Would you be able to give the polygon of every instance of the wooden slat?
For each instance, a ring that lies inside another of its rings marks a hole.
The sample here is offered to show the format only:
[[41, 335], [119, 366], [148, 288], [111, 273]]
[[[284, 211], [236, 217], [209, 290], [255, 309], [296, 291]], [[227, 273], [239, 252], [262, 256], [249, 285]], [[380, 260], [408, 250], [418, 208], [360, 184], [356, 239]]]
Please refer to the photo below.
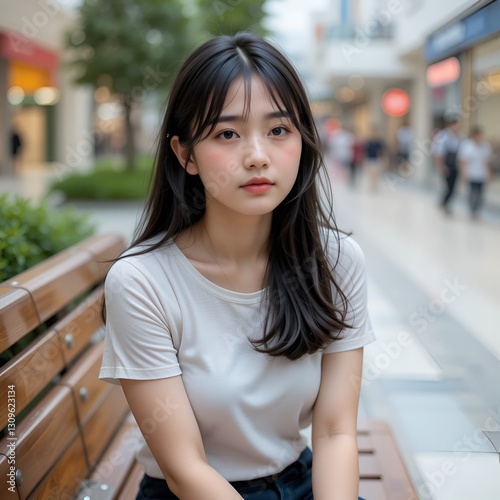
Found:
[[[4, 351], [35, 328], [40, 324], [34, 303], [31, 296], [28, 291], [10, 286], [0, 286], [0, 352]], [[6, 283], [15, 281], [14, 277]]]
[[[388, 500], [387, 496], [384, 489], [382, 480], [361, 480], [359, 484], [359, 496], [367, 500]], [[408, 498], [403, 496], [401, 500], [405, 500]]]
[[[91, 337], [101, 326], [99, 312], [102, 293], [97, 289], [72, 312], [40, 336], [34, 342], [6, 364], [0, 368], [0, 399], [6, 401], [7, 385], [16, 384], [16, 406], [17, 414], [29, 404], [64, 367], [68, 365], [88, 344]], [[0, 429], [6, 425], [7, 409], [5, 405], [0, 405]], [[65, 341], [66, 334], [71, 334], [73, 343], [70, 348]], [[107, 384], [98, 380], [96, 375], [95, 378], [104, 391]]]
[[391, 431], [383, 433], [373, 433], [371, 438], [377, 451], [378, 463], [381, 469], [384, 486], [388, 500], [398, 500], [409, 497], [410, 492], [414, 491], [403, 461], [395, 444]]
[[118, 257], [124, 249], [124, 240], [122, 235], [118, 233], [106, 233], [88, 238], [75, 246], [79, 249], [90, 252], [93, 256], [93, 259], [97, 262], [99, 273], [102, 280], [112, 263], [107, 263], [102, 261]]
[[129, 412], [124, 422], [103, 455], [90, 477], [91, 481], [103, 482], [116, 487], [117, 493], [130, 474], [130, 472], [135, 463], [135, 453], [140, 444], [140, 431], [131, 413]]
[[[7, 401], [8, 385], [15, 385], [16, 411], [16, 416], [35, 398], [64, 367], [63, 355], [58, 336], [54, 329], [49, 329], [28, 346], [14, 358], [0, 368], [0, 401]], [[7, 405], [0, 404], [0, 428], [7, 426]]]
[[359, 469], [360, 479], [374, 479], [382, 477], [382, 472], [377, 455], [368, 454], [366, 455], [358, 455], [359, 463]]
[[[69, 444], [78, 436], [78, 424], [72, 395], [69, 388], [61, 386], [53, 388], [26, 417], [16, 426], [15, 435], [17, 437], [15, 453], [16, 468], [20, 469], [23, 475], [23, 482], [19, 489], [21, 497], [26, 499], [35, 486], [40, 482], [47, 471], [53, 466]], [[6, 478], [9, 466], [6, 456], [8, 452], [8, 435], [0, 443], [0, 477]]]
[[88, 474], [88, 466], [86, 462], [82, 438], [78, 433], [70, 445], [54, 467], [53, 467], [30, 495], [28, 500], [67, 499], [72, 499], [78, 490], [80, 484]]
[[93, 261], [91, 256], [88, 252], [76, 250], [73, 246], [66, 250], [57, 254], [20, 274], [11, 279], [20, 283], [16, 287], [28, 290], [31, 294], [41, 322], [45, 321], [96, 283], [100, 278], [97, 264]]
[[358, 452], [361, 454], [373, 453], [373, 444], [370, 438], [370, 436], [364, 435], [360, 435], [358, 434], [357, 438], [358, 448]]
[[[88, 414], [92, 412], [99, 399], [110, 385], [98, 379], [104, 346], [104, 341], [100, 341], [87, 349], [80, 359], [75, 363], [70, 372], [61, 379], [59, 383], [67, 386], [74, 392], [76, 406], [80, 423], [84, 421]], [[82, 388], [86, 393], [86, 399], [82, 398], [81, 393]]]
[[357, 423], [358, 434], [369, 434], [376, 431], [379, 432], [385, 432], [389, 429], [388, 425], [385, 421], [374, 419], [359, 419]]
[[[399, 451], [390, 427], [387, 422], [373, 419], [360, 419], [358, 423], [358, 451], [361, 448], [366, 452], [372, 449], [374, 454], [359, 453], [360, 473], [360, 479], [368, 479], [373, 472], [377, 472], [380, 476], [387, 500], [399, 500], [403, 498], [416, 498], [416, 494]], [[371, 492], [366, 496], [371, 496]]]
[[91, 468], [95, 466], [99, 457], [100, 457], [111, 439], [119, 427], [129, 410], [128, 404], [120, 386], [107, 384], [110, 386], [102, 396], [99, 405], [92, 414], [90, 414], [82, 424], [85, 445], [87, 450]]
[[138, 492], [140, 483], [144, 475], [144, 469], [142, 465], [136, 462], [124, 485], [117, 498], [117, 500], [135, 500]]
[[[92, 335], [103, 326], [100, 316], [100, 310], [103, 293], [101, 287], [99, 287], [71, 312], [55, 325], [53, 327], [58, 333], [62, 347], [65, 361], [69, 363], [87, 346]], [[67, 334], [71, 335], [72, 341], [72, 346], [68, 345], [65, 339]]]

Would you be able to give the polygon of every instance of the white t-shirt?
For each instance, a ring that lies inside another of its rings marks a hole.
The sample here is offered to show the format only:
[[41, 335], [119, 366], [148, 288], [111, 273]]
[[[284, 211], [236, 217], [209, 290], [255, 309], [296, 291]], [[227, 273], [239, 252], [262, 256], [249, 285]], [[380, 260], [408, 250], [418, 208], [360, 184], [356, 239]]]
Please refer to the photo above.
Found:
[[397, 134], [397, 138], [399, 146], [400, 151], [404, 153], [408, 153], [409, 155], [413, 142], [413, 133], [411, 128], [407, 126], [403, 126], [398, 129]]
[[437, 133], [432, 144], [431, 151], [434, 156], [440, 156], [444, 157], [448, 152], [456, 154], [464, 137], [461, 132], [454, 133], [447, 127]]
[[[172, 240], [172, 244], [138, 256], [128, 256], [113, 264], [105, 281], [105, 292], [107, 317], [104, 352], [99, 379], [119, 385], [119, 378], [147, 380], [181, 375], [200, 429], [207, 458], [210, 465], [229, 481], [249, 480], [279, 472], [296, 460], [307, 444], [307, 436], [302, 430], [311, 424], [313, 406], [320, 386], [322, 351], [294, 361], [281, 357], [271, 357], [254, 351], [247, 338], [261, 338], [265, 307], [259, 311], [259, 303], [266, 289], [251, 293], [241, 293], [223, 288], [210, 281], [195, 268]], [[352, 304], [346, 319], [357, 326], [342, 333], [343, 339], [330, 344], [323, 353], [336, 352], [359, 348], [376, 340], [367, 309], [367, 295], [364, 254], [358, 244], [350, 237], [341, 238], [341, 254], [337, 267], [338, 283]], [[141, 435], [141, 447], [136, 456], [148, 475], [159, 478], [164, 476]], [[337, 242], [332, 231], [329, 240], [329, 253], [335, 263]], [[168, 406], [168, 395], [159, 395], [162, 401]], [[124, 253], [137, 252], [137, 247]], [[339, 307], [342, 300], [335, 298]]]
[[347, 131], [342, 129], [333, 134], [331, 141], [331, 145], [333, 156], [336, 159], [343, 165], [347, 165], [351, 162], [353, 154], [354, 135]]
[[484, 141], [479, 144], [473, 139], [468, 139], [461, 144], [458, 154], [458, 159], [466, 161], [466, 170], [469, 180], [475, 182], [483, 182], [487, 180], [488, 174], [488, 169], [487, 164], [490, 160], [492, 155], [492, 149], [490, 145], [487, 141]]

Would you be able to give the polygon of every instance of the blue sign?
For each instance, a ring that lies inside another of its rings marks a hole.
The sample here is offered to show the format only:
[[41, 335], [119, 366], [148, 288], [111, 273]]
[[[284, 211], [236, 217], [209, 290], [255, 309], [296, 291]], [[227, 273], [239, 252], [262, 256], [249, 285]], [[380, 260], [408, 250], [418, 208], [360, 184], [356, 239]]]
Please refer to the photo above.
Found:
[[482, 8], [464, 19], [455, 22], [443, 28], [428, 38], [425, 49], [425, 58], [427, 62], [432, 62], [455, 54], [491, 35], [500, 31], [500, 0], [496, 1]]

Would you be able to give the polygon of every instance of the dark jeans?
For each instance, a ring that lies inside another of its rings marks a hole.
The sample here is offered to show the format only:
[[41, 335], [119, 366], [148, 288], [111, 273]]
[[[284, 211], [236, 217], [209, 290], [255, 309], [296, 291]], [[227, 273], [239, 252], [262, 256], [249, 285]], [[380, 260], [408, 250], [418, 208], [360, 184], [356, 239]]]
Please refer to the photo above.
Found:
[[359, 163], [355, 161], [351, 161], [350, 164], [350, 182], [351, 186], [355, 186], [356, 184], [359, 168]]
[[443, 207], [446, 207], [453, 194], [457, 178], [458, 172], [456, 167], [450, 167], [448, 164], [448, 172], [446, 176], [446, 190], [443, 199], [441, 203]]
[[483, 189], [484, 183], [482, 182], [470, 181], [470, 194], [469, 199], [470, 211], [472, 215], [477, 214], [482, 205], [483, 197]]
[[[312, 487], [312, 450], [307, 446], [300, 456], [298, 460], [279, 473], [276, 478], [268, 476], [247, 481], [230, 482], [244, 499], [253, 500], [313, 500]], [[165, 480], [151, 477], [145, 474], [140, 484], [140, 490], [135, 500], [179, 500], [169, 489]], [[357, 500], [364, 500], [360, 496]]]

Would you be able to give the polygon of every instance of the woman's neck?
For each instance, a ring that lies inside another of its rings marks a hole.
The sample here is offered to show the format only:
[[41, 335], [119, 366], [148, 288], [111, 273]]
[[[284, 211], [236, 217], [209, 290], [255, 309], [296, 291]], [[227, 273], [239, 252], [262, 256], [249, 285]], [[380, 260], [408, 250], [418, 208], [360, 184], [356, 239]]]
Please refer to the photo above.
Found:
[[267, 262], [269, 255], [269, 249], [268, 244], [270, 236], [272, 213], [261, 216], [248, 216], [240, 214], [220, 217], [212, 217], [206, 212], [204, 216], [193, 228], [196, 240], [222, 263], [231, 264], [240, 267], [244, 267], [258, 263]]

